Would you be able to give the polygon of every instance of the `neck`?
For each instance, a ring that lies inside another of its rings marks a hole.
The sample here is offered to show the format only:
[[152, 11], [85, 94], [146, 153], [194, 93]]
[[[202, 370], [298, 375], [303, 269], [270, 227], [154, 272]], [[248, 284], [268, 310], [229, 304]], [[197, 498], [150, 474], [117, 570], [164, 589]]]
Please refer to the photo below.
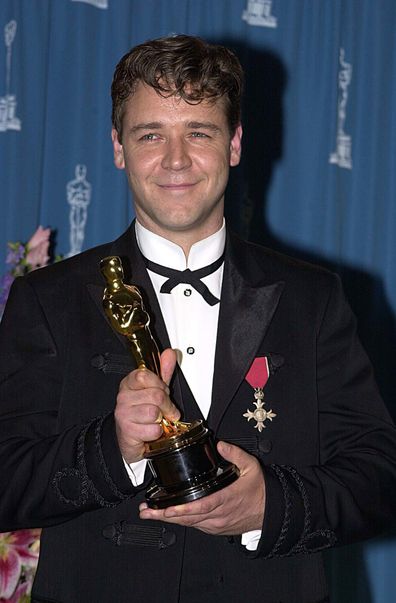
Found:
[[215, 224], [201, 228], [198, 228], [193, 231], [170, 231], [162, 229], [155, 224], [148, 224], [145, 220], [138, 219], [141, 225], [155, 234], [166, 239], [179, 246], [183, 251], [187, 261], [192, 246], [196, 243], [210, 236], [221, 229], [223, 222], [223, 215], [221, 219]]

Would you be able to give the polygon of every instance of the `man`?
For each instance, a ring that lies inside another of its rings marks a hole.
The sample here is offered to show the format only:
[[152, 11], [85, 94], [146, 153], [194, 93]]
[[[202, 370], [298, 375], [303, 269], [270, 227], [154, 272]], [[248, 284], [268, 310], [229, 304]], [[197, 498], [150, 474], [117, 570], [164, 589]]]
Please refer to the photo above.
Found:
[[[68, 603], [145, 601], [175, 603], [206, 601], [309, 603], [328, 601], [320, 550], [373, 535], [391, 519], [395, 502], [396, 470], [395, 429], [379, 397], [370, 365], [355, 334], [355, 321], [343, 297], [337, 276], [250, 244], [226, 232], [223, 218], [224, 198], [229, 168], [238, 164], [241, 152], [240, 97], [242, 78], [240, 64], [231, 52], [193, 37], [175, 36], [141, 44], [123, 57], [116, 69], [112, 88], [114, 157], [117, 168], [125, 169], [133, 195], [137, 221], [117, 240], [15, 281], [1, 328], [1, 460], [3, 475], [0, 509], [2, 530], [43, 526], [40, 560], [32, 600]], [[160, 510], [146, 508], [145, 491], [152, 478], [143, 458], [144, 444], [162, 436], [161, 419], [176, 420], [182, 415], [187, 421], [205, 417], [218, 440], [218, 453], [238, 466], [241, 475], [232, 485], [199, 500]], [[153, 320], [153, 332], [162, 349], [161, 378], [148, 370], [136, 370], [123, 339], [112, 330], [102, 308], [103, 283], [99, 268], [100, 259], [113, 254], [123, 258], [128, 280], [139, 287]], [[198, 270], [210, 265], [199, 286], [181, 282], [169, 288], [167, 270]]]

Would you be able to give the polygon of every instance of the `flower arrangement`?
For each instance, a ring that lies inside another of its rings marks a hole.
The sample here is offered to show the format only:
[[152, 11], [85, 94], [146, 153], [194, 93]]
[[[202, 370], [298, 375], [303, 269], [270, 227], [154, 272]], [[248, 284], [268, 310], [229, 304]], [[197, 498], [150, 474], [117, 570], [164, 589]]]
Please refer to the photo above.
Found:
[[[18, 531], [0, 533], [0, 603], [29, 603], [30, 595], [39, 554], [39, 543], [40, 529], [26, 529]], [[19, 242], [8, 243], [6, 262], [9, 271], [0, 279], [0, 319], [3, 312], [12, 282], [16, 277], [21, 276], [32, 270], [45, 266], [49, 260], [48, 254], [51, 230], [40, 225], [26, 245]]]
[[28, 603], [30, 600], [30, 595], [39, 554], [39, 538], [40, 530], [36, 529], [28, 529], [0, 534], [0, 603]]
[[6, 262], [8, 269], [7, 273], [0, 279], [0, 318], [2, 316], [12, 282], [17, 276], [21, 276], [32, 270], [45, 266], [49, 260], [48, 252], [49, 248], [51, 229], [39, 226], [26, 245], [19, 242], [8, 242]]

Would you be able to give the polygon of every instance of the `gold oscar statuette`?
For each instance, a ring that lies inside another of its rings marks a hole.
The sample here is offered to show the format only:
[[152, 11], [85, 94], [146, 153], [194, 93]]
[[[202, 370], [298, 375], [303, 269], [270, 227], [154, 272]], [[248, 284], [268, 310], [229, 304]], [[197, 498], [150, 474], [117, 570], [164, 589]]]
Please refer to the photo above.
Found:
[[[218, 455], [212, 434], [200, 419], [190, 423], [181, 421], [170, 421], [164, 416], [161, 423], [163, 430], [162, 437], [152, 442], [147, 442], [145, 455], [147, 459], [155, 482], [146, 492], [146, 502], [150, 508], [161, 508], [194, 500], [216, 491], [230, 484], [239, 477], [239, 469]], [[150, 370], [160, 376], [160, 357], [158, 347], [149, 329], [150, 317], [144, 307], [142, 296], [137, 286], [124, 284], [124, 273], [121, 260], [117, 255], [101, 259], [100, 268], [106, 284], [103, 297], [104, 310], [113, 329], [118, 333], [124, 336], [138, 368]]]

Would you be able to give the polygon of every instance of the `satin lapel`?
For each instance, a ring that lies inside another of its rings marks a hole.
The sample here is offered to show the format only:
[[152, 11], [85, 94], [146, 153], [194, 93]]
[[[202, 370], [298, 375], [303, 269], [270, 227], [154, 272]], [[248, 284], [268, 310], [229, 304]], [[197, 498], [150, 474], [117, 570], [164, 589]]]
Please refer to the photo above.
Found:
[[284, 286], [284, 282], [279, 282], [253, 285], [246, 280], [232, 260], [226, 256], [217, 339], [211, 409], [209, 415], [208, 420], [212, 429], [216, 430], [219, 423], [227, 407], [243, 379], [244, 379], [270, 324], [277, 307]]
[[[117, 255], [121, 257], [124, 269], [125, 278], [125, 282], [136, 285], [139, 289], [142, 295], [145, 307], [150, 316], [150, 329], [154, 338], [158, 344], [160, 350], [170, 347], [170, 343], [169, 338], [155, 292], [143, 261], [142, 256], [137, 244], [134, 225], [134, 222], [129, 229], [118, 239], [113, 243], [110, 249], [109, 255]], [[124, 337], [113, 330], [110, 325], [103, 309], [102, 300], [104, 288], [104, 280], [102, 285], [91, 283], [87, 284], [87, 288], [104, 321], [112, 332], [114, 337], [120, 341], [125, 349], [129, 351], [127, 343]], [[176, 370], [171, 386], [171, 393], [173, 398], [181, 409], [183, 407], [181, 389], [178, 373]]]

